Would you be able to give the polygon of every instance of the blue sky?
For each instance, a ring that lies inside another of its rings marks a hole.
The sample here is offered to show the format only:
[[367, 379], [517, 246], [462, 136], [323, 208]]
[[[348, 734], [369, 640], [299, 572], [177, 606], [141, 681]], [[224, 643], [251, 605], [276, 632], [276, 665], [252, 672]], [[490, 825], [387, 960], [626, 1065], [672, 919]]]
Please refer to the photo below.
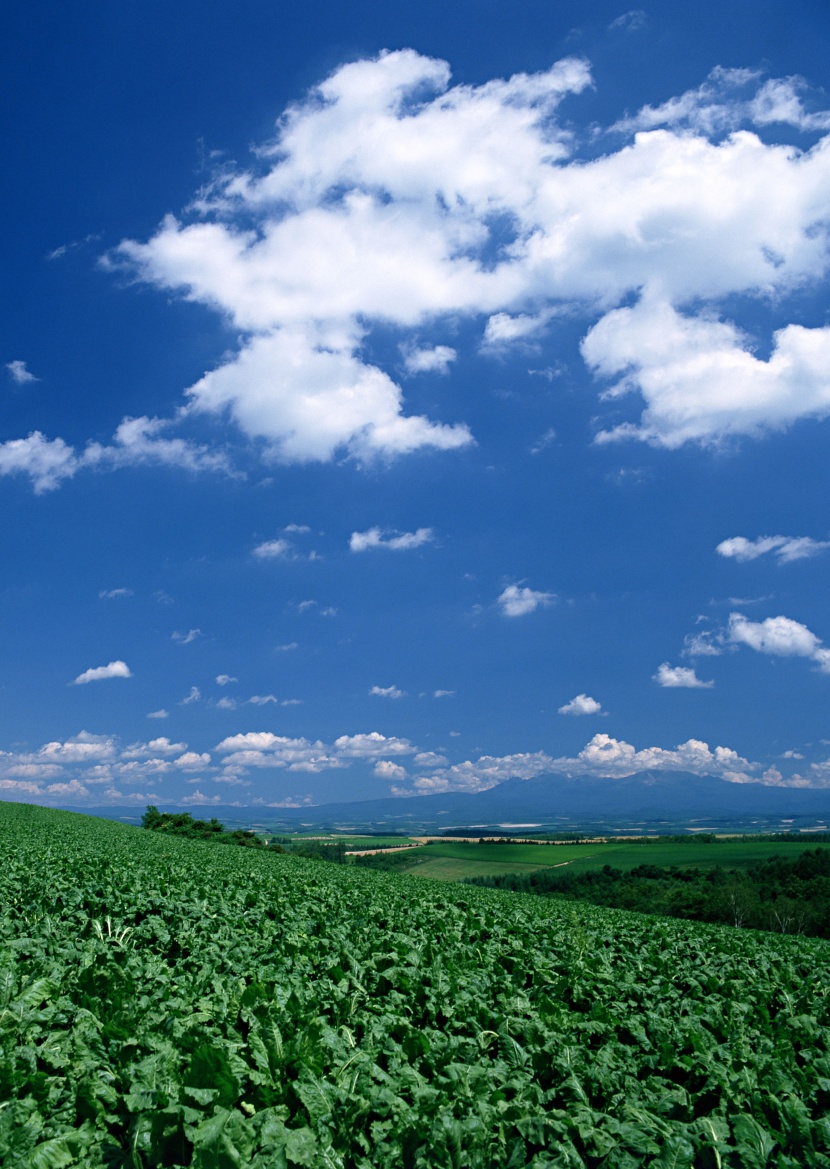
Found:
[[74, 7], [36, 2], [14, 5], [2, 50], [7, 182], [0, 197], [7, 276], [2, 331], [0, 797], [75, 806], [163, 803], [284, 805], [485, 787], [547, 773], [609, 777], [661, 767], [779, 785], [830, 787], [830, 615], [827, 610], [830, 351], [827, 286], [830, 209], [830, 14], [823, 3], [652, 4], [574, 3], [333, 4], [96, 2]]

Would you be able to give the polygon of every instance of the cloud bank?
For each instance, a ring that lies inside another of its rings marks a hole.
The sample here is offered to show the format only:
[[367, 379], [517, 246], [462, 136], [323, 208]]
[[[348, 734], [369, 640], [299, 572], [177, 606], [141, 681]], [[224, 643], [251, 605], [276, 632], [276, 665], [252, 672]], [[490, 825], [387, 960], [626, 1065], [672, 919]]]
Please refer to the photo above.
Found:
[[[479, 331], [476, 351], [497, 353], [540, 342], [562, 312], [585, 318], [582, 357], [601, 383], [612, 417], [597, 433], [600, 442], [634, 439], [668, 449], [763, 434], [830, 413], [830, 328], [786, 322], [774, 332], [768, 357], [721, 310], [727, 297], [748, 296], [785, 305], [788, 294], [827, 277], [830, 210], [830, 113], [815, 108], [807, 84], [797, 77], [764, 79], [756, 70], [716, 68], [699, 87], [610, 126], [580, 133], [560, 109], [566, 97], [571, 118], [592, 79], [588, 61], [566, 57], [542, 72], [453, 86], [448, 63], [404, 49], [343, 65], [282, 114], [273, 139], [257, 150], [255, 167], [225, 169], [179, 219], [169, 214], [149, 240], [124, 240], [104, 264], [215, 310], [238, 332], [238, 349], [190, 386], [176, 426], [199, 414], [227, 418], [269, 458], [288, 463], [388, 459], [420, 450], [460, 450], [474, 439], [446, 396], [440, 419], [407, 413], [402, 386], [370, 355], [373, 329], [392, 330], [407, 374], [444, 373], [464, 358], [452, 331], [465, 318]], [[91, 443], [82, 451], [38, 432], [0, 445], [0, 474], [27, 473], [38, 491], [49, 491], [82, 469], [154, 463], [198, 470], [228, 470], [226, 455], [162, 433], [170, 421], [126, 418], [109, 446]], [[773, 139], [780, 130], [813, 137], [803, 148]], [[612, 419], [625, 395], [636, 418]], [[24, 363], [9, 363], [11, 377], [25, 377]]]

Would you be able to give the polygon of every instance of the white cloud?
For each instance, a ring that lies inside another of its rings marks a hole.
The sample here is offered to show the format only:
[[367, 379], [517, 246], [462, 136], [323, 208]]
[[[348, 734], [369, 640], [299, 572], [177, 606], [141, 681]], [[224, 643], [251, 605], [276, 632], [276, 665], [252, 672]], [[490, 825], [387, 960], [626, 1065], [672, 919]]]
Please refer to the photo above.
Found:
[[537, 608], [547, 606], [553, 603], [556, 598], [555, 594], [547, 592], [537, 591], [527, 587], [521, 587], [514, 584], [506, 587], [497, 599], [503, 615], [513, 618], [525, 615], [534, 612]]
[[678, 666], [674, 667], [667, 662], [663, 662], [658, 668], [652, 679], [660, 686], [666, 688], [687, 688], [708, 689], [714, 687], [714, 681], [705, 681], [698, 678], [694, 668]]
[[153, 719], [165, 719], [169, 717], [169, 713], [166, 709], [162, 708], [155, 711], [148, 713], [146, 717]]
[[439, 753], [431, 751], [423, 751], [415, 754], [413, 762], [417, 766], [423, 768], [427, 767], [430, 768], [449, 766], [449, 760], [443, 755]]
[[405, 779], [407, 775], [405, 768], [400, 765], [388, 760], [380, 760], [375, 763], [373, 770], [375, 775], [380, 778], [391, 781], [400, 781]]
[[211, 757], [209, 753], [199, 753], [190, 751], [184, 753], [175, 760], [175, 765], [182, 769], [205, 768], [211, 763]]
[[219, 804], [222, 800], [221, 796], [208, 797], [197, 788], [191, 796], [181, 798], [178, 802], [183, 805], [193, 806]]
[[731, 749], [719, 746], [712, 749], [703, 741], [691, 739], [673, 749], [651, 747], [640, 750], [626, 742], [602, 733], [594, 736], [578, 756], [553, 758], [543, 751], [503, 756], [485, 756], [449, 766], [414, 781], [413, 790], [418, 793], [449, 791], [484, 791], [509, 779], [531, 779], [544, 774], [555, 774], [576, 777], [622, 778], [643, 771], [686, 771], [699, 775], [713, 775], [731, 782], [760, 782], [751, 775], [761, 769]]
[[98, 592], [99, 599], [116, 599], [128, 597], [134, 595], [132, 589], [121, 587], [106, 590], [102, 590]]
[[347, 765], [323, 743], [319, 741], [312, 742], [304, 738], [293, 739], [268, 732], [251, 732], [228, 737], [217, 745], [216, 750], [226, 755], [225, 766], [237, 772], [240, 768], [286, 768], [291, 771], [302, 771], [314, 773]]
[[455, 690], [437, 689], [433, 693], [433, 698], [441, 698], [446, 697], [455, 696], [456, 692]]
[[[0, 474], [27, 473], [38, 491], [51, 490], [83, 468], [160, 464], [199, 470], [228, 470], [227, 456], [167, 434], [201, 413], [225, 417], [274, 459], [290, 462], [398, 456], [417, 449], [461, 449], [474, 441], [466, 425], [407, 414], [401, 387], [369, 357], [373, 329], [389, 330], [415, 364], [443, 365], [449, 346], [426, 346], [423, 331], [472, 322], [486, 351], [534, 341], [560, 311], [597, 321], [584, 338], [583, 357], [599, 376], [617, 379], [613, 392], [634, 391], [638, 421], [604, 426], [601, 439], [632, 437], [668, 448], [766, 432], [830, 413], [830, 329], [789, 322], [775, 332], [769, 358], [755, 356], [754, 342], [716, 314], [727, 297], [760, 297], [781, 307], [792, 290], [813, 286], [827, 275], [830, 214], [830, 153], [826, 137], [807, 150], [774, 139], [777, 126], [820, 135], [830, 129], [830, 112], [819, 109], [798, 77], [764, 78], [754, 69], [717, 69], [698, 87], [616, 123], [611, 136], [588, 132], [606, 151], [585, 159], [582, 140], [557, 118], [560, 101], [592, 85], [588, 62], [566, 58], [542, 72], [453, 87], [448, 65], [406, 49], [344, 64], [282, 115], [272, 141], [257, 151], [254, 171], [230, 167], [189, 206], [186, 220], [168, 216], [148, 241], [124, 241], [109, 260], [149, 283], [215, 309], [240, 338], [237, 351], [191, 386], [175, 420], [125, 419], [108, 447], [93, 443], [80, 451], [38, 432], [0, 445]], [[636, 9], [617, 18], [616, 27], [634, 28], [642, 17]]]
[[274, 648], [278, 652], [289, 652], [297, 649], [299, 643], [295, 641], [292, 642], [279, 644]]
[[373, 527], [364, 532], [353, 532], [350, 537], [349, 545], [351, 552], [360, 552], [375, 548], [381, 548], [395, 551], [412, 550], [434, 541], [434, 533], [432, 529], [427, 527], [417, 529], [415, 532], [393, 533], [385, 534], [384, 530], [378, 527]]
[[699, 633], [687, 635], [684, 641], [683, 654], [688, 657], [707, 656], [720, 656], [723, 652], [723, 633], [719, 631], [712, 631], [704, 630]]
[[238, 682], [238, 678], [225, 674], [220, 674], [216, 676], [215, 680], [218, 685], [223, 687], [229, 684]]
[[601, 713], [602, 709], [601, 704], [593, 698], [583, 693], [580, 693], [570, 701], [558, 708], [558, 713], [565, 715], [573, 715], [577, 716]]
[[201, 629], [194, 628], [185, 633], [174, 631], [170, 638], [180, 644], [185, 645], [189, 644], [201, 637]]
[[87, 787], [82, 783], [76, 779], [65, 782], [60, 782], [49, 785], [46, 790], [50, 795], [64, 798], [72, 796], [84, 797], [88, 797], [90, 793]]
[[726, 539], [717, 545], [716, 552], [723, 557], [735, 559], [741, 562], [752, 561], [766, 554], [773, 553], [780, 563], [788, 563], [798, 560], [810, 558], [829, 548], [830, 541], [817, 541], [810, 537], [789, 537], [777, 535], [760, 537], [754, 540], [739, 536]]
[[30, 477], [35, 493], [39, 494], [56, 489], [64, 479], [71, 478], [77, 471], [79, 463], [73, 448], [69, 446], [60, 438], [48, 441], [40, 431], [34, 431], [26, 439], [13, 439], [0, 444], [0, 475], [26, 474]]
[[170, 756], [182, 753], [187, 749], [187, 743], [181, 742], [172, 742], [166, 737], [160, 737], [145, 743], [134, 743], [125, 748], [121, 755], [121, 759], [126, 760], [151, 758], [159, 756]]
[[637, 390], [646, 404], [639, 423], [625, 423], [597, 435], [598, 442], [635, 438], [672, 450], [690, 441], [712, 445], [734, 436], [758, 436], [769, 430], [783, 429], [802, 417], [822, 418], [830, 414], [830, 327], [808, 329], [794, 323], [776, 331], [769, 360], [754, 357], [748, 340], [735, 325], [706, 316], [681, 315], [663, 296], [646, 294], [634, 306], [612, 310], [591, 329], [582, 342], [583, 357], [599, 376], [620, 378], [608, 395], [617, 397]]
[[387, 687], [383, 687], [375, 685], [369, 691], [369, 695], [392, 699], [399, 699], [405, 696], [406, 692], [393, 685]]
[[247, 700], [251, 704], [261, 706], [269, 704], [277, 704], [278, 700], [272, 693], [267, 695], [256, 695], [252, 696]]
[[347, 758], [375, 758], [381, 755], [399, 755], [412, 753], [415, 749], [407, 739], [385, 736], [377, 732], [350, 735], [342, 735], [335, 740], [334, 747], [339, 754]]
[[803, 657], [813, 660], [821, 672], [830, 673], [830, 650], [824, 648], [822, 640], [804, 625], [784, 616], [771, 617], [759, 622], [753, 622], [740, 613], [732, 613], [729, 618], [728, 637], [736, 645], [746, 645], [757, 652], [784, 657]]
[[619, 121], [613, 129], [626, 133], [666, 126], [687, 128], [706, 135], [719, 135], [733, 131], [743, 124], [752, 124], [765, 127], [776, 124], [789, 125], [807, 133], [830, 129], [830, 111], [809, 112], [805, 109], [800, 94], [808, 92], [808, 84], [798, 76], [766, 80], [759, 87], [760, 75], [758, 70], [716, 67], [701, 85], [656, 107], [646, 106], [634, 117]]
[[551, 313], [541, 313], [537, 315], [522, 314], [513, 316], [503, 311], [488, 317], [482, 340], [482, 349], [499, 351], [499, 349], [511, 347], [518, 342], [528, 342], [537, 338], [544, 330], [550, 318]]
[[5, 367], [12, 380], [18, 385], [22, 385], [38, 381], [39, 380], [27, 367], [27, 362], [20, 360], [14, 360], [6, 363]]
[[261, 559], [267, 559], [288, 558], [293, 555], [292, 543], [282, 538], [264, 542], [255, 547], [253, 551], [253, 555]]
[[110, 662], [104, 666], [89, 668], [75, 678], [73, 684], [77, 685], [86, 684], [90, 682], [114, 678], [129, 678], [133, 676], [127, 664], [120, 660]]
[[437, 345], [432, 347], [402, 346], [402, 350], [406, 372], [412, 374], [433, 372], [441, 374], [449, 373], [449, 365], [457, 359], [457, 350], [445, 345]]
[[50, 742], [43, 745], [35, 756], [23, 756], [23, 760], [61, 764], [86, 763], [113, 758], [115, 753], [115, 739], [111, 736], [94, 735], [82, 730], [78, 735], [72, 737], [64, 742]]
[[216, 708], [224, 710], [235, 710], [239, 706], [237, 699], [226, 696], [224, 696], [216, 702]]
[[105, 446], [92, 441], [81, 453], [60, 438], [48, 439], [39, 431], [34, 431], [26, 439], [14, 439], [0, 444], [0, 475], [24, 474], [29, 475], [36, 495], [53, 490], [83, 469], [108, 470], [123, 467], [148, 465], [176, 467], [191, 471], [222, 471], [231, 474], [226, 455], [179, 438], [170, 439], [157, 437], [163, 429], [173, 424], [169, 421], [143, 417], [124, 419], [117, 429], [111, 445]]
[[202, 696], [199, 687], [193, 685], [187, 695], [180, 701], [180, 705], [189, 705], [200, 701]]

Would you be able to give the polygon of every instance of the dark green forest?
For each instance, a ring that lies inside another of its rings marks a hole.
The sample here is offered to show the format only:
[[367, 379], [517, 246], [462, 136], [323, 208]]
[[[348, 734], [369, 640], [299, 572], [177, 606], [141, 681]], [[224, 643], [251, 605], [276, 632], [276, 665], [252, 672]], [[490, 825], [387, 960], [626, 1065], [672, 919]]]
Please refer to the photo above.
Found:
[[796, 858], [774, 857], [746, 869], [679, 867], [666, 868], [644, 863], [626, 872], [608, 865], [590, 872], [570, 873], [546, 869], [526, 874], [508, 874], [468, 878], [466, 883], [622, 909], [698, 921], [830, 938], [830, 849], [818, 848], [800, 853]]

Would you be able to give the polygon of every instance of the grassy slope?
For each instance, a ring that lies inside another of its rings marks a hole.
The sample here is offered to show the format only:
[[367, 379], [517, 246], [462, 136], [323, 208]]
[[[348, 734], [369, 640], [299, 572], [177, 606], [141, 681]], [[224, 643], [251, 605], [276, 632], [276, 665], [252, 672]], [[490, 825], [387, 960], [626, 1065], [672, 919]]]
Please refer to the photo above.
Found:
[[225, 846], [170, 838], [69, 813], [0, 804], [0, 1160], [6, 1169], [57, 1166], [180, 1166], [265, 1169], [301, 1165], [364, 1169], [374, 1166], [634, 1169], [638, 1166], [830, 1166], [830, 963], [827, 943], [666, 921], [479, 889], [457, 888]]

